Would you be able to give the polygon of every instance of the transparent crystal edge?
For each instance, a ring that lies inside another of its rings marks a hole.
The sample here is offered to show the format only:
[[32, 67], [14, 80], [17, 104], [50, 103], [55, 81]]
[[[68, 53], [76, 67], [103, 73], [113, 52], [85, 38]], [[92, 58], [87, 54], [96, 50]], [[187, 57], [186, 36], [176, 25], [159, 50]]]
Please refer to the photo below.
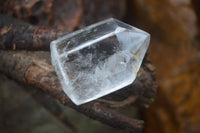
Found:
[[106, 19], [102, 21], [92, 24], [81, 29], [74, 31], [70, 33], [68, 33], [68, 34], [63, 36], [58, 39], [54, 40], [55, 43], [57, 43], [71, 37], [82, 32], [86, 30], [89, 30], [93, 28], [102, 24], [110, 22], [116, 19], [112, 18], [109, 18], [107, 19]]
[[70, 84], [66, 84], [66, 81], [69, 81], [67, 75], [63, 75], [62, 64], [60, 62], [59, 57], [58, 59], [59, 53], [58, 55], [57, 51], [55, 47], [56, 47], [56, 42], [52, 41], [50, 45], [51, 55], [51, 62], [53, 66], [55, 69], [56, 75], [57, 75], [62, 87], [62, 88], [64, 91], [63, 87], [64, 89], [66, 85], [67, 86]]
[[81, 49], [89, 46], [93, 44], [103, 40], [116, 34], [125, 30], [125, 28], [121, 27], [117, 27], [113, 32], [106, 34], [96, 39], [91, 41], [92, 40], [88, 41], [87, 41], [79, 45], [68, 51], [67, 52], [66, 54], [70, 54]]
[[[93, 97], [83, 101], [84, 100], [76, 100], [78, 99], [70, 95], [68, 95], [69, 98], [70, 96], [70, 98], [73, 102], [74, 103], [77, 105], [81, 105], [85, 103], [90, 102], [97, 99], [109, 94], [110, 94], [121, 89], [122, 89], [127, 86], [131, 84], [135, 81], [136, 77], [136, 74], [130, 81], [126, 82], [125, 83], [121, 85], [111, 89], [108, 91], [104, 91], [104, 93], [101, 92], [101, 94], [96, 95]], [[67, 89], [63, 88], [64, 91], [67, 95], [69, 93]]]
[[151, 35], [149, 33], [145, 31], [135, 27], [129, 24], [123, 22], [117, 19], [113, 18], [113, 19], [119, 27], [123, 27], [123, 28], [125, 27], [121, 26], [121, 24], [126, 26], [138, 32], [145, 33], [147, 35]]
[[144, 54], [140, 63], [138, 66], [137, 71], [138, 72], [143, 62], [145, 56], [147, 52], [150, 42], [150, 34], [148, 32], [146, 38], [144, 41], [148, 40], [147, 41], [147, 46], [145, 50]]
[[57, 43], [73, 36], [82, 32], [86, 30], [89, 30], [93, 28], [102, 24], [107, 23], [113, 21], [115, 21], [118, 26], [124, 28], [123, 26], [119, 25], [120, 23], [129, 27], [133, 29], [134, 30], [139, 31], [137, 32], [142, 32], [148, 35], [150, 35], [150, 34], [143, 30], [139, 29], [135, 27], [125, 23], [117, 19], [113, 18], [109, 18], [104, 20], [103, 20], [99, 22], [93, 24], [85, 27], [81, 29], [71, 32], [61, 37], [60, 38], [53, 41], [50, 43]]

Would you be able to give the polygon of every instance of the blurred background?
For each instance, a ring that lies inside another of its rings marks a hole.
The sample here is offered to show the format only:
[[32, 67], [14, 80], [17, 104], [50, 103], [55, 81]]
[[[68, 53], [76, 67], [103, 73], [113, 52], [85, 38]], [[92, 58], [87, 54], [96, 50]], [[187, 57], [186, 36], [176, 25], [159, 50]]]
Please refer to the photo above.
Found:
[[[148, 109], [139, 109], [135, 108], [131, 110], [122, 110], [125, 114], [131, 117], [145, 120], [144, 133], [200, 133], [200, 127], [200, 64], [200, 0], [141, 0], [0, 0], [0, 13], [17, 18], [31, 24], [61, 30], [65, 30], [70, 32], [99, 21], [111, 17], [116, 18], [132, 25], [148, 32], [151, 34], [151, 42], [148, 51], [148, 56], [156, 67], [157, 75], [158, 92], [155, 100]], [[13, 81], [9, 79], [0, 73], [0, 133], [23, 133], [27, 132], [34, 133], [55, 133], [74, 132], [74, 130], [67, 127], [62, 124], [41, 106], [36, 103], [20, 86]], [[117, 132], [124, 132], [119, 130], [109, 127], [97, 121], [88, 118], [76, 112], [69, 108], [65, 108], [60, 105], [69, 115], [73, 120], [76, 127], [76, 132], [80, 133]]]

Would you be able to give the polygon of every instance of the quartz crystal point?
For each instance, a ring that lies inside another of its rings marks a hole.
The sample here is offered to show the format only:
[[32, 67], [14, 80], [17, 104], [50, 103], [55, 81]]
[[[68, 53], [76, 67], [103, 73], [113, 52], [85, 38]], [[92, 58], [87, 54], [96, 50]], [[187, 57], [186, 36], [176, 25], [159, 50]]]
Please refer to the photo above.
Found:
[[51, 42], [51, 55], [52, 63], [54, 67], [62, 86], [63, 90], [74, 103], [78, 105], [88, 102], [120, 89], [132, 83], [135, 79], [149, 44], [150, 38], [149, 34], [141, 30], [124, 23], [116, 19], [110, 18], [69, 34]]

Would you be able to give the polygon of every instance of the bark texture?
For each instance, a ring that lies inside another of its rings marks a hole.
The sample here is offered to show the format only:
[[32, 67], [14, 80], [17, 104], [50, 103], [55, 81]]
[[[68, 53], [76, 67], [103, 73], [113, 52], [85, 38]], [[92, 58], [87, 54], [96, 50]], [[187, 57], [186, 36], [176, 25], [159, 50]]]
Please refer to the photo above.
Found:
[[15, 50], [19, 49], [36, 50], [49, 50], [50, 48], [50, 42], [65, 34], [67, 34], [67, 31], [63, 32], [49, 29], [45, 28], [41, 28], [28, 24], [16, 19], [0, 14], [0, 49], [10, 49]]
[[[13, 79], [20, 83], [24, 84], [41, 89], [43, 91], [47, 94], [50, 95], [58, 100], [63, 104], [72, 108], [86, 115], [91, 118], [95, 119], [114, 127], [127, 130], [130, 132], [141, 132], [143, 127], [143, 121], [127, 117], [115, 111], [109, 107], [120, 105], [119, 107], [124, 107], [127, 105], [134, 104], [136, 103], [141, 106], [148, 106], [153, 99], [156, 93], [155, 77], [151, 74], [154, 72], [154, 68], [147, 59], [143, 65], [143, 66], [138, 75], [136, 82], [125, 89], [122, 89], [120, 93], [115, 93], [110, 95], [111, 97], [110, 99], [106, 98], [100, 98], [104, 100], [96, 100], [86, 104], [79, 106], [74, 105], [68, 97], [64, 93], [58, 80], [56, 76], [53, 68], [50, 64], [50, 59], [49, 52], [44, 52], [40, 51], [36, 52], [18, 51], [4, 51], [0, 50], [0, 61], [1, 59], [0, 67], [0, 71], [1, 71], [8, 76]], [[136, 97], [135, 100], [130, 100], [125, 94], [129, 95], [129, 97]], [[123, 99], [118, 99], [119, 94], [125, 97]], [[121, 101], [127, 101], [125, 105], [121, 105]], [[111, 99], [116, 102], [108, 103]], [[132, 94], [130, 92], [131, 89], [133, 89]], [[129, 93], [125, 93], [128, 91], [129, 89]]]

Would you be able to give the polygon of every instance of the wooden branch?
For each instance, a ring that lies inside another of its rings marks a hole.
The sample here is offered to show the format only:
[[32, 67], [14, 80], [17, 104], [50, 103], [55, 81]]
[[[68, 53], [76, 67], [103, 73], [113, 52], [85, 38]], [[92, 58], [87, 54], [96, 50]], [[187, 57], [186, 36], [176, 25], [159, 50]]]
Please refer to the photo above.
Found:
[[[79, 106], [77, 106], [71, 102], [71, 101], [64, 93], [52, 67], [50, 64], [50, 56], [49, 52], [44, 52], [40, 51], [36, 52], [26, 51], [4, 51], [0, 50], [0, 61], [1, 59], [0, 67], [0, 71], [20, 83], [26, 84], [30, 86], [38, 88], [42, 90], [46, 93], [60, 101], [63, 104], [69, 106], [74, 109], [84, 114], [89, 117], [103, 122], [104, 123], [114, 127], [127, 130], [131, 132], [141, 132], [143, 127], [143, 121], [139, 120], [132, 119], [118, 113], [108, 108], [103, 104], [102, 104], [96, 100], [86, 104]], [[151, 67], [148, 67], [148, 65], [151, 66], [151, 65], [147, 60], [145, 65], [141, 68], [137, 78], [133, 85], [131, 85], [127, 88], [122, 89], [117, 93], [109, 94], [112, 96], [108, 98], [104, 97], [104, 99], [108, 100], [110, 99], [118, 101], [123, 100], [118, 98], [120, 92], [122, 97], [127, 97], [123, 95], [128, 91], [129, 95], [131, 90], [135, 90], [132, 91], [132, 95], [138, 96], [137, 100], [131, 100], [137, 103], [142, 105], [149, 104], [149, 101], [147, 102], [142, 101], [142, 99], [151, 99], [155, 96], [156, 88], [154, 88], [155, 81], [151, 74], [152, 74]], [[131, 88], [134, 87], [136, 88]]]
[[0, 14], [0, 49], [10, 49], [14, 50], [18, 49], [37, 50], [49, 50], [50, 48], [50, 42], [65, 34], [67, 34], [67, 31], [64, 32], [60, 31], [52, 30], [54, 29], [39, 28], [23, 22], [19, 20]]

